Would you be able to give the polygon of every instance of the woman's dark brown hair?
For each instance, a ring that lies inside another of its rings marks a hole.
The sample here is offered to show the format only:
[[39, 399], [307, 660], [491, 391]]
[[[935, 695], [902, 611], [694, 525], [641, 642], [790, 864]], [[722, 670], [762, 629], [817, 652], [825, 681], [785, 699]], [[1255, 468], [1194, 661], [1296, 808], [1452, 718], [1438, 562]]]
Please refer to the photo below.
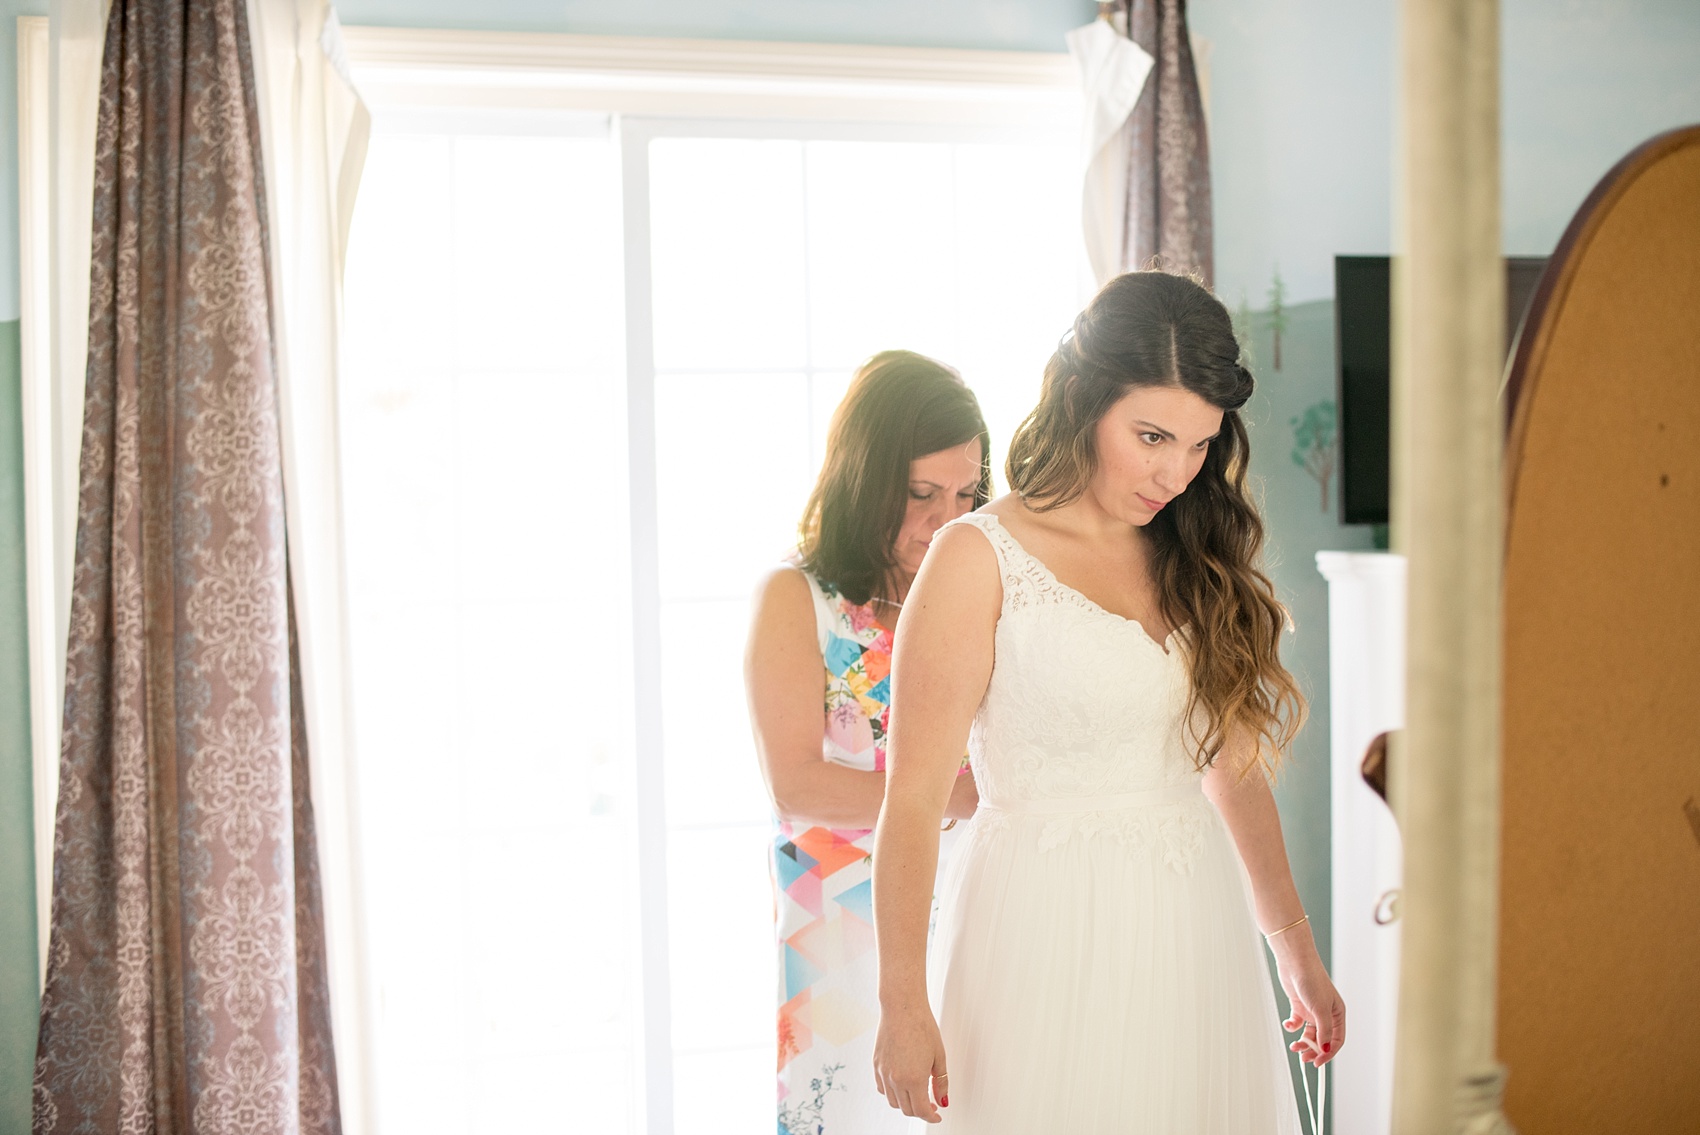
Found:
[[857, 605], [888, 593], [892, 584], [893, 550], [906, 513], [912, 460], [980, 439], [982, 472], [974, 507], [984, 504], [990, 492], [990, 439], [976, 398], [954, 370], [928, 357], [896, 349], [875, 355], [858, 370], [831, 421], [823, 466], [800, 523], [799, 563]]
[[1279, 639], [1289, 620], [1259, 562], [1265, 530], [1246, 486], [1249, 440], [1239, 412], [1253, 392], [1253, 377], [1241, 363], [1229, 312], [1203, 287], [1190, 279], [1154, 270], [1115, 277], [1091, 301], [1045, 367], [1040, 403], [1018, 429], [1011, 442], [1006, 470], [1012, 487], [1037, 512], [1061, 507], [1081, 497], [1097, 466], [1093, 443], [1096, 426], [1111, 406], [1132, 389], [1145, 386], [1179, 387], [1224, 411], [1223, 424], [1194, 480], [1146, 525], [1163, 615], [1170, 625], [1180, 629], [1192, 687], [1186, 715], [1200, 768], [1210, 766], [1232, 738], [1254, 740], [1257, 759], [1271, 773], [1303, 721], [1307, 707], [1300, 689], [1278, 658]]

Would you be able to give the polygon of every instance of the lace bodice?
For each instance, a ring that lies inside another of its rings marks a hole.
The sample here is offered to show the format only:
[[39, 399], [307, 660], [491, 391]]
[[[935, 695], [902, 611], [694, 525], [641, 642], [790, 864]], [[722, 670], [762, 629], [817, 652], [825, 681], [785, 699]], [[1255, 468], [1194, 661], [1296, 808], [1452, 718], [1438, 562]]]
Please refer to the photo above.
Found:
[[983, 802], [1020, 808], [1092, 797], [1116, 797], [1196, 786], [1200, 776], [1182, 744], [1181, 718], [1186, 704], [1188, 679], [1178, 635], [1170, 634], [1166, 650], [1137, 623], [1108, 611], [1060, 581], [1010, 535], [994, 515], [974, 512], [951, 523], [977, 528], [994, 547], [1004, 595], [996, 631], [994, 669], [969, 737], [972, 766]]
[[[1136, 622], [1121, 618], [1064, 585], [989, 514], [971, 514], [953, 522], [975, 527], [995, 550], [1002, 590], [989, 683], [972, 725], [969, 747], [981, 799], [941, 885], [936, 934], [927, 967], [941, 1041], [957, 1074], [942, 1131], [982, 1135], [1209, 1131], [1214, 1135], [1300, 1135], [1286, 1059], [1242, 861], [1184, 746], [1188, 631], [1171, 636], [1168, 653]], [[1154, 1037], [1135, 1022], [1182, 1021], [1184, 1028]]]

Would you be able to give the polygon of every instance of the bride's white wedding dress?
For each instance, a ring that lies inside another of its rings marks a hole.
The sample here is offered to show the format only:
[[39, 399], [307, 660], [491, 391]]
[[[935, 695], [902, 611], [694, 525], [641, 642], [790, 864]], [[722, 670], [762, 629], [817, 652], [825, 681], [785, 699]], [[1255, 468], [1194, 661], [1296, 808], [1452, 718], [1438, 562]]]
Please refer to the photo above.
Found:
[[931, 972], [950, 1079], [942, 1132], [985, 1135], [1296, 1135], [1300, 1130], [1277, 1008], [1240, 860], [1180, 738], [1188, 678], [1177, 643], [1158, 644], [1136, 623], [1109, 612], [1061, 583], [989, 514], [970, 514], [955, 522], [978, 528], [996, 551], [1004, 587], [993, 671], [971, 733], [969, 750], [982, 801], [944, 878]]

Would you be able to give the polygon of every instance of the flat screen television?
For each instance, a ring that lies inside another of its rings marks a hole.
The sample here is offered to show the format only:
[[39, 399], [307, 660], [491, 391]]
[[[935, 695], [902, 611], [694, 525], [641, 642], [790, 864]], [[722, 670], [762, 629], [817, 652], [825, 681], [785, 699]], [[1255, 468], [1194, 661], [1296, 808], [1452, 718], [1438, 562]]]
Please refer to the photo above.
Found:
[[[1339, 256], [1335, 258], [1337, 390], [1340, 519], [1343, 524], [1387, 524], [1389, 514], [1390, 444], [1390, 258], [1386, 256]], [[1538, 257], [1506, 258], [1506, 353], [1511, 348], [1547, 259]]]

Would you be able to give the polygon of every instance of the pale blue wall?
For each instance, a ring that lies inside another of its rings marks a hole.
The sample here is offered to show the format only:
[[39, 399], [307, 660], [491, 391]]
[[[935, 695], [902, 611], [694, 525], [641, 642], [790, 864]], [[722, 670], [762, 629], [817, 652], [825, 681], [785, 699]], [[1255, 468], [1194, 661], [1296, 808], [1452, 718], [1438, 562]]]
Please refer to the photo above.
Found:
[[1272, 271], [1279, 264], [1292, 301], [1332, 295], [1331, 258], [1336, 252], [1386, 251], [1390, 228], [1391, 154], [1389, 135], [1393, 114], [1394, 5], [1391, 0], [1195, 0], [1189, 7], [1193, 32], [1211, 41], [1210, 72], [1211, 146], [1218, 292], [1232, 307], [1244, 300], [1254, 309], [1263, 306]]
[[24, 573], [23, 473], [21, 455], [18, 322], [0, 322], [0, 1132], [23, 1132], [29, 1130], [31, 1069], [35, 1047], [38, 961], [34, 911], [32, 783], [27, 674], [27, 616]]
[[[1397, 4], [1392, 0], [1193, 0], [1189, 7], [1193, 31], [1212, 41], [1211, 114], [1218, 291], [1233, 305], [1242, 295], [1260, 307], [1276, 264], [1287, 282], [1289, 302], [1332, 296], [1332, 255], [1389, 252], [1392, 232], [1391, 179], [1394, 146]], [[1679, 0], [1502, 0], [1503, 203], [1506, 252], [1546, 255], [1594, 183], [1629, 149], [1655, 132], [1700, 121], [1700, 1]]]
[[1655, 134], [1682, 125], [1700, 124], [1700, 0], [1504, 0], [1503, 153], [1505, 248], [1512, 254], [1549, 254], [1574, 213], [1602, 175], [1635, 145]]
[[[0, 0], [0, 322], [19, 319], [18, 254], [17, 103], [17, 17], [47, 15], [47, 0]], [[15, 439], [0, 437], [0, 453]]]
[[1077, 0], [685, 0], [445, 0], [343, 0], [336, 5], [344, 24], [564, 32], [587, 34], [638, 35], [1042, 51], [1063, 51], [1063, 32], [1092, 18], [1097, 6]]

